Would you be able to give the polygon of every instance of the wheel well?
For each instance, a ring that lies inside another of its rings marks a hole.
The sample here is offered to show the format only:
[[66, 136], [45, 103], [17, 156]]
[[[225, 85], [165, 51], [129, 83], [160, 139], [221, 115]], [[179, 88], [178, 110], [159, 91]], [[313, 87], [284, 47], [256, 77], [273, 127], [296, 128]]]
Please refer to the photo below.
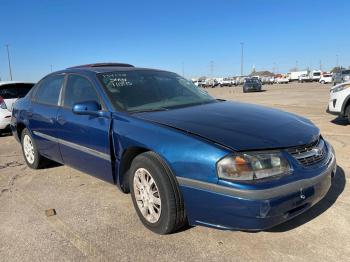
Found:
[[119, 175], [119, 181], [120, 187], [124, 193], [128, 193], [130, 192], [128, 176], [130, 167], [133, 160], [136, 156], [145, 152], [149, 151], [148, 149], [139, 147], [131, 147], [124, 151], [120, 164]]
[[22, 133], [23, 131], [26, 127], [23, 123], [18, 123], [17, 126], [16, 131], [17, 129], [17, 135], [20, 142], [21, 140]]

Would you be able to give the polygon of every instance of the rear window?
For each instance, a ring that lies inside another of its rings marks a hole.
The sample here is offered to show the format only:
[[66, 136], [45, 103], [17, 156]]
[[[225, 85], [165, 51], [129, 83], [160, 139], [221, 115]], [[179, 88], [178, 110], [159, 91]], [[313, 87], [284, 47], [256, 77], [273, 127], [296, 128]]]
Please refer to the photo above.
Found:
[[34, 84], [10, 84], [6, 85], [0, 86], [0, 96], [4, 99], [10, 99], [21, 98], [27, 95], [28, 92], [30, 91]]

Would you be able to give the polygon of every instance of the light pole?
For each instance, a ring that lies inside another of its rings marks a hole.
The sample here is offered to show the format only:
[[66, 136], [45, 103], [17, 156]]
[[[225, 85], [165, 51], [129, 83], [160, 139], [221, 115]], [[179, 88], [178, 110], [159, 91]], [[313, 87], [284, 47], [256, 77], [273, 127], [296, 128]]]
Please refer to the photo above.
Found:
[[52, 74], [52, 68], [53, 68], [52, 64], [50, 64], [50, 69]]
[[242, 42], [240, 43], [241, 47], [241, 76], [243, 76], [243, 70], [244, 56], [244, 42]]
[[210, 71], [211, 77], [213, 77], [214, 69], [214, 62], [212, 61], [210, 61]]
[[339, 67], [339, 57], [337, 53], [336, 58], [336, 66]]
[[12, 77], [12, 72], [10, 58], [9, 49], [9, 45], [7, 44], [5, 45], [7, 50], [8, 64], [9, 68], [10, 80], [12, 81], [13, 80]]

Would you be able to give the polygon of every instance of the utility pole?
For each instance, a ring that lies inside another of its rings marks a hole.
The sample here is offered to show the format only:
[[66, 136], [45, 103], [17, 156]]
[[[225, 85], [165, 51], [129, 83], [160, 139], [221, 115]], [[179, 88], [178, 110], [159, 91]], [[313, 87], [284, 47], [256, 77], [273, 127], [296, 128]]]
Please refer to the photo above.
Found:
[[322, 64], [322, 60], [320, 60], [320, 67], [319, 65], [321, 72], [322, 70], [322, 66], [323, 68]]
[[54, 65], [50, 64], [50, 68], [51, 74], [53, 70], [52, 71], [53, 66]]
[[241, 47], [241, 76], [243, 76], [243, 73], [244, 69], [243, 71], [244, 56], [244, 42], [242, 42], [240, 43]]
[[9, 68], [10, 80], [12, 81], [13, 80], [12, 77], [12, 72], [10, 58], [9, 49], [9, 45], [7, 44], [5, 45], [7, 50], [8, 64]]
[[214, 67], [214, 62], [212, 61], [210, 61], [210, 71], [211, 77], [213, 77]]

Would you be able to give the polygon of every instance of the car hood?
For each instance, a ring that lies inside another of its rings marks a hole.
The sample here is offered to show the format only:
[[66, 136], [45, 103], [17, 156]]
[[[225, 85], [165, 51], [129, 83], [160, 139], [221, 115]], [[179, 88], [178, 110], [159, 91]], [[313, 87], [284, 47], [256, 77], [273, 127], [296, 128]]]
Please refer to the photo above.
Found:
[[256, 105], [243, 103], [223, 101], [177, 109], [172, 109], [167, 111], [147, 112], [133, 114], [138, 118], [181, 130], [196, 135], [238, 151], [250, 150], [282, 148], [291, 147], [310, 143], [317, 139], [319, 135], [319, 129], [307, 119], [296, 115], [278, 110]]

